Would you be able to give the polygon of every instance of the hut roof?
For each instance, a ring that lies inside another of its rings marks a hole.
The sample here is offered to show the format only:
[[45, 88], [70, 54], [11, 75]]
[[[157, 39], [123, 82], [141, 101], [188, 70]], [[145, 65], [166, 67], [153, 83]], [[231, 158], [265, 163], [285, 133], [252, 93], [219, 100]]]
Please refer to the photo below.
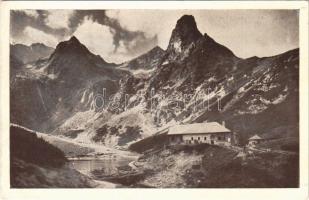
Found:
[[180, 125], [176, 125], [171, 127], [168, 132], [168, 135], [174, 135], [193, 134], [212, 133], [218, 133], [231, 132], [231, 131], [222, 125], [216, 122], [208, 122], [206, 123], [199, 123]]
[[261, 140], [263, 138], [259, 137], [261, 136], [255, 135], [250, 138], [248, 139], [251, 140]]

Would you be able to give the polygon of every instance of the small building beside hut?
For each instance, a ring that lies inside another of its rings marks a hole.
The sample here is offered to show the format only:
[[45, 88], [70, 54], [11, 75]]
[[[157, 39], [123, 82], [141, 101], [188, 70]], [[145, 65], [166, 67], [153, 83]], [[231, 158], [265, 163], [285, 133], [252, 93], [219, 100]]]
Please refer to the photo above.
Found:
[[229, 146], [235, 144], [235, 137], [232, 131], [225, 127], [225, 123], [220, 124], [216, 122], [207, 122], [203, 123], [197, 123], [191, 124], [177, 125], [170, 127], [167, 133], [168, 138], [168, 142], [170, 145], [185, 144], [189, 145], [206, 143], [216, 145], [224, 145]]
[[262, 138], [258, 135], [256, 135], [252, 136], [252, 137], [248, 139], [248, 145], [250, 146], [254, 146], [262, 142], [264, 139]]

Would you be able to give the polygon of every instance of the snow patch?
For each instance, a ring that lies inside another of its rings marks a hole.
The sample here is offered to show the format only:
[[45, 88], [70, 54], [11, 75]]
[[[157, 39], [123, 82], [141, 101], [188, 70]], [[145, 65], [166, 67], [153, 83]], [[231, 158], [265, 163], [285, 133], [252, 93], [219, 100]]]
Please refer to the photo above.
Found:
[[177, 52], [181, 52], [182, 51], [181, 46], [181, 40], [178, 40], [173, 43], [173, 47]]
[[217, 91], [217, 96], [220, 97], [224, 97], [226, 94], [226, 92], [222, 86], [218, 92]]
[[245, 89], [246, 88], [242, 87], [238, 89], [238, 93], [241, 93], [245, 91]]
[[86, 89], [83, 93], [82, 97], [80, 102], [83, 103], [85, 102], [85, 98], [87, 90]]
[[273, 104], [278, 104], [282, 102], [286, 99], [287, 95], [288, 94], [282, 95], [284, 94], [280, 94], [272, 103]]
[[133, 75], [144, 74], [148, 74], [154, 71], [156, 69], [154, 68], [152, 69], [147, 70], [145, 69], [132, 70], [128, 70], [131, 71]]
[[218, 80], [213, 76], [209, 78], [208, 81], [209, 82], [214, 82]]
[[260, 97], [260, 101], [265, 104], [267, 105], [271, 104], [271, 101], [266, 99], [262, 97]]
[[169, 64], [169, 62], [170, 61], [166, 60], [161, 64], [164, 65]]
[[286, 92], [288, 91], [288, 87], [286, 85], [283, 91]]
[[55, 74], [48, 74], [47, 77], [53, 80], [57, 78], [58, 76]]

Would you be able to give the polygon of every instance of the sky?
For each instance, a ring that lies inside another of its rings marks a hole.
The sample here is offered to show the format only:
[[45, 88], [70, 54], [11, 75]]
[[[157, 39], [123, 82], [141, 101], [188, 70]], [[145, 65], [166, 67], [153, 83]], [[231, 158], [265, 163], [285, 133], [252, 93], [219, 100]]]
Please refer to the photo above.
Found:
[[262, 57], [276, 55], [287, 51], [299, 47], [299, 22], [297, 10], [13, 10], [11, 13], [10, 36], [11, 43], [20, 43], [28, 45], [39, 42], [55, 48], [58, 43], [68, 39], [73, 35], [75, 36], [94, 53], [98, 54], [108, 62], [120, 63], [129, 60], [146, 52], [156, 46], [166, 49], [173, 29], [178, 19], [185, 14], [189, 14], [194, 16], [198, 27], [201, 33], [206, 33], [219, 43], [226, 46], [233, 51], [236, 56], [243, 58], [254, 56]]

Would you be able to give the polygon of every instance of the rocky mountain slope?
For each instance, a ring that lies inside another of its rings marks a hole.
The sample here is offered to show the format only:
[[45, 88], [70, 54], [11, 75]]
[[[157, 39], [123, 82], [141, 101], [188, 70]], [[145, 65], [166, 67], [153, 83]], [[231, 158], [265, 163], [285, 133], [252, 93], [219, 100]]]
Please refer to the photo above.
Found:
[[[210, 121], [226, 121], [227, 127], [238, 133], [243, 144], [249, 136], [259, 133], [272, 138], [298, 138], [298, 79], [299, 53], [297, 49], [272, 57], [242, 59], [235, 56], [231, 50], [218, 43], [208, 35], [199, 32], [193, 16], [185, 15], [179, 19], [172, 33], [167, 50], [155, 48], [147, 53], [120, 66], [105, 62], [103, 58], [92, 53], [74, 37], [59, 44], [49, 59], [40, 60], [20, 71], [11, 80], [11, 121], [34, 129], [67, 136], [77, 141], [96, 143], [117, 148], [125, 148], [137, 141], [154, 134], [159, 130], [176, 123], [184, 123]], [[140, 70], [149, 70], [152, 72], [141, 76], [133, 72]], [[93, 105], [104, 102], [104, 109], [99, 109]], [[94, 97], [99, 95], [98, 102], [94, 101]]]
[[35, 130], [45, 131], [49, 132], [53, 130], [62, 123], [77, 112], [85, 110], [95, 109], [93, 98], [95, 94], [102, 94], [103, 88], [109, 88], [107, 94], [110, 95], [117, 91], [119, 79], [128, 72], [122, 70], [116, 69], [113, 64], [105, 62], [101, 57], [93, 54], [73, 36], [70, 40], [59, 43], [53, 53], [48, 59], [40, 60], [28, 65], [17, 72], [10, 80], [11, 110], [11, 122], [19, 124]]
[[161, 60], [164, 55], [165, 51], [158, 46], [157, 46], [152, 49], [144, 54], [122, 64], [121, 65], [120, 67], [135, 70], [141, 69], [148, 70], [156, 68], [160, 63]]
[[14, 44], [10, 45], [10, 55], [14, 57], [24, 64], [35, 61], [39, 59], [43, 59], [49, 57], [54, 50], [52, 47], [49, 47], [41, 43], [34, 43], [29, 46], [21, 44]]
[[119, 68], [130, 72], [134, 77], [142, 79], [146, 79], [150, 77], [157, 68], [165, 54], [164, 50], [157, 46], [145, 53], [137, 57], [118, 66]]
[[145, 99], [132, 101], [132, 107], [138, 103], [146, 103], [146, 107], [151, 113], [156, 124], [161, 127], [176, 123], [184, 123], [210, 121], [226, 121], [227, 127], [239, 134], [240, 142], [244, 144], [247, 138], [258, 133], [267, 138], [298, 138], [298, 82], [299, 50], [295, 49], [277, 56], [261, 58], [255, 57], [244, 59], [237, 58], [230, 50], [216, 42], [206, 34], [202, 35], [198, 30], [192, 16], [183, 16], [177, 23], [176, 27], [173, 31], [165, 56], [155, 72], [148, 80], [134, 79], [134, 81], [128, 79], [125, 84], [126, 88], [124, 93], [137, 93], [141, 92], [145, 94]]

